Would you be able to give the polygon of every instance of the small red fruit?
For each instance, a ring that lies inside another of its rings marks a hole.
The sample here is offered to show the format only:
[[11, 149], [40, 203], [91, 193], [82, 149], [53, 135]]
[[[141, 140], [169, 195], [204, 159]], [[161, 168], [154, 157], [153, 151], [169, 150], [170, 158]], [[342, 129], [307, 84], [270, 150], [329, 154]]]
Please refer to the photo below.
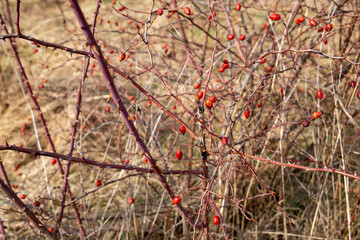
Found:
[[257, 107], [260, 108], [262, 107], [262, 102], [258, 102]]
[[127, 160], [129, 159], [125, 160], [125, 164], [129, 164], [129, 160]]
[[326, 46], [328, 42], [327, 37], [326, 39], [325, 37], [323, 41]]
[[311, 122], [310, 121], [306, 119], [306, 121], [305, 119], [302, 123], [303, 127], [308, 127], [309, 126]]
[[305, 21], [305, 17], [301, 16], [303, 17], [299, 17], [297, 20], [296, 18], [296, 24], [299, 24]]
[[211, 100], [209, 99], [207, 99], [205, 105], [206, 103], [206, 105], [210, 110], [213, 106], [213, 104]]
[[98, 187], [102, 185], [102, 184], [101, 180], [97, 179], [96, 182], [96, 187]]
[[148, 160], [145, 156], [143, 160], [146, 165], [148, 162]]
[[38, 207], [39, 205], [40, 207], [40, 202], [39, 201], [35, 201], [34, 204], [34, 205]]
[[151, 107], [152, 102], [150, 100], [147, 102], [147, 106], [150, 107]]
[[360, 100], [360, 91], [358, 91], [357, 94], [358, 99]]
[[250, 115], [250, 113], [249, 109], [247, 109], [244, 111], [244, 115], [246, 119], [248, 119]]
[[25, 128], [22, 128], [20, 129], [22, 133], [23, 132], [25, 131]]
[[122, 6], [118, 9], [118, 11], [122, 11], [126, 8], [123, 6]]
[[119, 57], [119, 61], [121, 62], [122, 61], [126, 58], [126, 56], [123, 52]]
[[203, 92], [201, 90], [199, 93], [198, 91], [197, 98], [199, 99], [203, 98]]
[[56, 159], [54, 157], [51, 162], [52, 165], [55, 165], [56, 163]]
[[241, 10], [241, 5], [242, 4], [238, 3], [236, 5], [236, 10], [239, 11]]
[[269, 18], [274, 21], [277, 21], [281, 19], [281, 16], [278, 14], [275, 13], [271, 14]]
[[44, 88], [44, 84], [40, 84], [39, 87], [40, 88]]
[[191, 13], [191, 11], [189, 7], [184, 7], [184, 9], [183, 9], [185, 14], [188, 15], [192, 14]]
[[179, 149], [178, 151], [177, 149], [176, 156], [178, 160], [181, 160], [182, 158], [182, 154], [183, 154], [181, 149]]
[[130, 100], [134, 100], [134, 96], [130, 96], [129, 98]]
[[228, 40], [233, 40], [235, 36], [234, 34], [229, 34], [227, 37]]
[[19, 164], [16, 164], [14, 168], [14, 171], [17, 171], [20, 166]]
[[212, 96], [208, 98], [212, 103], [214, 103], [218, 100], [213, 96]]
[[160, 8], [157, 10], [157, 13], [160, 17], [163, 13], [163, 9]]
[[318, 32], [322, 32], [323, 31], [323, 27], [320, 26], [318, 29]]
[[330, 32], [333, 28], [333, 24], [330, 23], [325, 26], [325, 30], [326, 32]]
[[218, 216], [214, 216], [213, 219], [214, 224], [218, 226], [220, 223], [220, 218]]
[[222, 67], [218, 69], [219, 74], [220, 73], [224, 72], [225, 69]]
[[186, 132], [186, 129], [184, 125], [182, 125], [179, 127], [179, 131], [183, 134], [187, 133]]
[[105, 110], [107, 111], [105, 112], [110, 112], [110, 107], [108, 105]]
[[269, 66], [266, 71], [269, 72], [273, 71], [272, 70], [272, 66]]
[[322, 91], [318, 90], [317, 92], [317, 96], [320, 100], [321, 99], [323, 98], [323, 94]]
[[54, 232], [54, 228], [50, 227], [49, 229], [48, 227], [49, 232]]
[[320, 112], [314, 112], [313, 114], [313, 118], [316, 119], [320, 117], [322, 113]]
[[38, 49], [34, 49], [33, 52], [33, 53], [37, 53], [38, 51]]
[[239, 40], [241, 41], [245, 40], [246, 36], [244, 35], [240, 35]]
[[25, 199], [26, 197], [26, 195], [25, 194], [21, 194], [20, 197], [20, 199]]
[[356, 82], [354, 81], [350, 81], [349, 83], [350, 87], [355, 88], [356, 86]]
[[197, 82], [194, 86], [194, 89], [198, 89], [200, 86], [199, 82], [198, 84]]
[[314, 19], [310, 19], [309, 22], [310, 25], [312, 26], [316, 26], [317, 24], [315, 20]]
[[175, 196], [173, 199], [172, 204], [177, 204], [181, 202], [181, 198], [179, 196]]
[[260, 60], [260, 64], [264, 64], [265, 63], [267, 59], [264, 57]]
[[133, 204], [134, 202], [134, 198], [132, 196], [129, 200], [129, 204]]
[[221, 138], [222, 144], [226, 145], [224, 144], [228, 144], [228, 138], [227, 137], [223, 137]]

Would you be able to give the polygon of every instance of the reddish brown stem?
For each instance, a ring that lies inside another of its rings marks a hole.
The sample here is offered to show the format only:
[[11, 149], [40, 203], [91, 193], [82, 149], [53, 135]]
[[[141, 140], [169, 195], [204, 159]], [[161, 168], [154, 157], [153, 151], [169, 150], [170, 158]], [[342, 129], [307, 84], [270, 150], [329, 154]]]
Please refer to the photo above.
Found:
[[8, 187], [6, 183], [0, 179], [0, 186], [1, 188], [8, 197], [9, 200], [18, 208], [20, 212], [22, 212], [25, 216], [34, 226], [35, 227], [39, 229], [39, 230], [52, 238], [54, 237], [44, 225], [43, 223], [39, 221], [35, 215], [20, 199], [13, 190], [9, 187]]
[[4, 167], [1, 158], [0, 160], [0, 173], [2, 177], [2, 178], [8, 187], [11, 188], [11, 185], [9, 181]]
[[[54, 144], [51, 138], [46, 122], [41, 110], [40, 106], [34, 96], [27, 76], [24, 70], [23, 66], [21, 62], [14, 44], [10, 38], [9, 40], [10, 46], [16, 60], [20, 73], [28, 91], [28, 93], [34, 104], [36, 108], [41, 122], [45, 131], [47, 139], [50, 145], [53, 152], [56, 153], [55, 145]], [[74, 202], [73, 206], [73, 209], [77, 220], [80, 231], [84, 239], [86, 236], [86, 234], [81, 221], [80, 215], [77, 208], [76, 204]], [[5, 33], [9, 34], [1, 15], [0, 16], [0, 22]], [[62, 176], [64, 173], [60, 161], [57, 160], [59, 170]], [[71, 192], [69, 188], [69, 194], [71, 195]], [[71, 200], [71, 196], [70, 197]]]
[[[83, 32], [90, 44], [94, 52], [94, 55], [98, 63], [104, 79], [111, 94], [121, 114], [121, 115], [138, 145], [143, 153], [148, 159], [154, 171], [158, 177], [168, 195], [169, 195], [172, 200], [175, 196], [162, 172], [157, 165], [155, 159], [151, 155], [145, 144], [139, 134], [132, 121], [116, 87], [112, 77], [108, 69], [108, 66], [104, 58], [100, 48], [97, 43], [93, 35], [90, 30], [89, 26], [77, 1], [75, 0], [68, 0], [71, 6]], [[189, 217], [187, 212], [181, 204], [176, 204], [178, 208], [191, 225], [194, 225], [194, 221]], [[195, 227], [201, 228], [201, 224]]]
[[7, 240], [6, 233], [5, 232], [5, 228], [3, 224], [3, 222], [0, 218], [0, 231], [2, 235], [2, 240]]
[[[34, 156], [44, 156], [70, 161], [74, 163], [78, 163], [96, 166], [100, 168], [115, 169], [122, 169], [131, 171], [135, 171], [145, 173], [155, 173], [155, 170], [146, 168], [135, 167], [130, 165], [120, 165], [103, 162], [98, 162], [93, 160], [77, 157], [71, 157], [69, 156], [51, 152], [41, 151], [20, 147], [14, 145], [8, 146], [0, 146], [0, 150], [10, 150], [30, 154]], [[161, 173], [165, 175], [173, 174], [188, 175], [201, 175], [204, 173], [200, 170], [161, 170]]]

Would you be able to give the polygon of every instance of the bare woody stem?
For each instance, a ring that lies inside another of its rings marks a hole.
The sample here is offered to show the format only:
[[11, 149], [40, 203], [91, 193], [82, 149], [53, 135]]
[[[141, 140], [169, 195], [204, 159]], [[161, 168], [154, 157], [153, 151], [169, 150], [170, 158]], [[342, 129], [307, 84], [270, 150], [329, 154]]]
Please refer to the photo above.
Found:
[[0, 218], [0, 231], [2, 235], [2, 240], [7, 240], [6, 233], [5, 232], [5, 228], [2, 220]]
[[[34, 156], [43, 156], [55, 158], [70, 161], [70, 159], [72, 163], [79, 163], [94, 166], [101, 168], [112, 169], [116, 169], [134, 171], [144, 173], [154, 173], [156, 172], [152, 169], [136, 167], [129, 165], [121, 165], [103, 162], [98, 162], [93, 160], [77, 157], [71, 157], [68, 155], [64, 155], [56, 153], [41, 151], [20, 147], [14, 145], [10, 145], [6, 144], [6, 145], [0, 147], [0, 151], [5, 150], [11, 150], [33, 155]], [[181, 175], [201, 175], [203, 174], [202, 170], [161, 170], [162, 174], [167, 175], [172, 175], [170, 174], [176, 175], [180, 174]]]
[[[90, 59], [91, 58], [87, 57], [85, 65], [85, 67], [82, 79], [80, 81], [78, 88], [77, 95], [76, 110], [75, 117], [73, 123], [72, 131], [68, 156], [70, 157], [70, 161], [68, 161], [65, 172], [64, 178], [64, 182], [62, 196], [59, 213], [57, 221], [57, 228], [55, 232], [57, 232], [61, 225], [61, 223], [65, 206], [66, 195], [68, 187], [68, 177], [70, 172], [71, 160], [72, 155], [74, 148], [75, 137], [76, 135], [80, 110], [82, 99], [82, 90], [83, 84], [86, 78], [88, 69], [90, 64]], [[98, 0], [96, 9], [94, 13], [93, 26], [92, 31], [94, 35], [95, 30], [96, 22], [101, 2], [101, 0]], [[75, 201], [70, 201], [73, 202]]]
[[[28, 93], [37, 110], [39, 117], [45, 131], [47, 139], [50, 145], [53, 152], [56, 153], [55, 145], [54, 144], [51, 138], [46, 122], [41, 110], [40, 106], [34, 96], [28, 78], [21, 62], [14, 44], [13, 45], [12, 39], [9, 39], [9, 43], [15, 59], [19, 69], [21, 75], [25, 85], [28, 91]], [[75, 202], [72, 205], [77, 220], [78, 226], [83, 238], [85, 238], [86, 234], [84, 228], [83, 228], [81, 219]], [[9, 34], [4, 21], [3, 20], [1, 14], [0, 15], [0, 25], [1, 23], [3, 29], [6, 34]], [[57, 160], [59, 171], [61, 175], [64, 175], [64, 172], [61, 163]], [[71, 198], [71, 192], [69, 188], [70, 200]]]
[[11, 202], [18, 208], [20, 212], [22, 212], [31, 223], [42, 232], [49, 236], [49, 237], [53, 238], [52, 233], [50, 233], [48, 229], [45, 227], [43, 223], [39, 221], [35, 215], [21, 200], [16, 194], [4, 181], [0, 179], [0, 186], [1, 188], [8, 197]]
[[[94, 55], [98, 63], [103, 76], [109, 90], [121, 114], [121, 115], [135, 140], [143, 153], [148, 159], [155, 173], [158, 177], [168, 195], [172, 198], [175, 196], [162, 172], [157, 165], [155, 159], [151, 155], [145, 144], [140, 136], [131, 119], [116, 87], [100, 48], [97, 43], [94, 37], [79, 5], [76, 0], [69, 0], [69, 2], [79, 23], [82, 30], [94, 52]], [[181, 204], [176, 204], [178, 208], [191, 225], [194, 225], [194, 221], [189, 217], [187, 212]], [[195, 227], [201, 228], [203, 224], [200, 224]]]

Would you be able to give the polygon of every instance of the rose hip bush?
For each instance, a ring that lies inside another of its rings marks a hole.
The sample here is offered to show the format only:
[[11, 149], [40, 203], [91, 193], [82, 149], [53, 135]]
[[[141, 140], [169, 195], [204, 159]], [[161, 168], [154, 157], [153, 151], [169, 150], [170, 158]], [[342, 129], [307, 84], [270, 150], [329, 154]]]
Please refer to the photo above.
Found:
[[0, 232], [3, 238], [128, 239], [311, 239], [356, 239], [360, 237], [359, 204], [360, 200], [359, 177], [360, 122], [359, 117], [359, 9], [356, 1], [330, 2], [296, 1], [291, 3], [282, 1], [134, 1], [5, 1], [0, 12], [1, 65], [0, 184]]

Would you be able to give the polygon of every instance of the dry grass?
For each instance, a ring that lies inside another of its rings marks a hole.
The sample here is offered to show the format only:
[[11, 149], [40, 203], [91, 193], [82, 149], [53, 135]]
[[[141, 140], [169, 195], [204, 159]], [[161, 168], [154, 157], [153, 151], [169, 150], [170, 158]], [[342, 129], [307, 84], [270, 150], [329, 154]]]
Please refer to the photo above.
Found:
[[[217, 44], [214, 67], [207, 96], [215, 95], [218, 100], [213, 110], [205, 109], [205, 125], [216, 135], [223, 136], [228, 132], [229, 143], [237, 150], [253, 156], [311, 167], [343, 169], [352, 174], [359, 175], [359, 102], [348, 82], [357, 79], [357, 66], [342, 60], [311, 54], [287, 51], [283, 54], [270, 53], [264, 65], [251, 64], [242, 71], [242, 61], [234, 55], [239, 54], [233, 42], [226, 42], [228, 28], [221, 6], [216, 4], [218, 39], [227, 49]], [[209, 177], [214, 176], [209, 193], [221, 212], [224, 224], [232, 239], [360, 239], [360, 222], [358, 217], [359, 181], [338, 174], [307, 171], [294, 168], [283, 168], [234, 153], [217, 138], [205, 132], [205, 142], [209, 153]], [[201, 231], [192, 229], [174, 205], [155, 174], [143, 174], [130, 171], [100, 168], [83, 164], [72, 163], [68, 182], [90, 239], [199, 239]], [[76, 108], [76, 92], [84, 70], [84, 57], [59, 50], [36, 46], [29, 41], [16, 39], [16, 46], [58, 153], [68, 155], [70, 139]], [[195, 112], [198, 104], [193, 84], [200, 81], [203, 90], [208, 75], [192, 65], [181, 38], [175, 15], [168, 19], [165, 12], [162, 17], [152, 17], [153, 24], [148, 32], [149, 44], [155, 67], [163, 77], [164, 82], [151, 70], [133, 79], [198, 134], [202, 136], [194, 119], [165, 89], [164, 83], [190, 112]], [[127, 159], [133, 166], [152, 168], [143, 162], [143, 156], [112, 101], [106, 102], [109, 94], [96, 61], [92, 58], [88, 76], [84, 81], [82, 105], [73, 155], [87, 158], [100, 162], [124, 164]], [[183, 135], [178, 132], [179, 124], [154, 104], [147, 108], [147, 97], [119, 75], [114, 75], [117, 87], [131, 116], [136, 116], [135, 126], [161, 169], [201, 169], [200, 144], [187, 133]], [[15, 71], [17, 67], [7, 42], [1, 40], [0, 70], [0, 142], [52, 152], [35, 108]], [[55, 227], [62, 194], [63, 179], [57, 167], [51, 164], [51, 158], [0, 150], [0, 155], [15, 193], [28, 195], [24, 201], [47, 227]], [[104, 53], [112, 64], [130, 76], [143, 72], [151, 66], [146, 46], [138, 34], [135, 21], [131, 22], [112, 9], [111, 1], [103, 1], [99, 16], [104, 21], [96, 26], [96, 37]], [[22, 1], [21, 6], [21, 28], [23, 34], [76, 49], [87, 50], [86, 41], [69, 5], [64, 1], [58, 5], [45, 1]], [[244, 33], [250, 41], [241, 43], [248, 63], [262, 56], [273, 43], [273, 39], [280, 38], [285, 25], [278, 23], [274, 24], [275, 36], [268, 34], [261, 27], [266, 21], [266, 12], [259, 2], [243, 3], [242, 19], [232, 6], [231, 15], [236, 33]], [[349, 1], [341, 8], [344, 12], [327, 17], [323, 12], [333, 12], [335, 7], [334, 3], [305, 1], [295, 16], [315, 17], [323, 27], [330, 17], [335, 27], [328, 38], [329, 43], [319, 45], [315, 49], [331, 56], [339, 56], [347, 30], [351, 24], [355, 1]], [[216, 212], [207, 201], [203, 202], [202, 181], [196, 176], [168, 175], [167, 180], [176, 194], [182, 197], [182, 203], [193, 219], [206, 207], [209, 220], [208, 239], [223, 239], [223, 230], [210, 221]], [[0, 217], [4, 222], [8, 239], [38, 239], [40, 234], [1, 191], [0, 200]], [[202, 48], [206, 37], [202, 30], [193, 26], [189, 20], [181, 17], [188, 39], [192, 57], [206, 72], [210, 67], [214, 41], [208, 38], [206, 48]], [[294, 22], [290, 27], [288, 39], [292, 44], [291, 49], [307, 49], [322, 36], [307, 23], [296, 28]], [[72, 207], [66, 206], [60, 232], [63, 239], [81, 238]], [[202, 2], [185, 2], [181, 6], [190, 6], [194, 12], [193, 21], [205, 30], [207, 26], [208, 6]], [[148, 12], [153, 2], [148, 1], [122, 1], [130, 9]], [[96, 1], [80, 1], [88, 22], [92, 22]], [[278, 11], [286, 22], [293, 7], [293, 2], [279, 2]], [[322, 118], [313, 121], [307, 129], [302, 126], [301, 121], [311, 116], [314, 111], [322, 111]], [[127, 10], [123, 12], [140, 21], [145, 21], [149, 15]], [[355, 62], [360, 47], [356, 43], [349, 52], [347, 59]], [[226, 57], [233, 66], [220, 75], [217, 71]], [[359, 29], [355, 27], [347, 50], [358, 40]], [[288, 49], [287, 41], [274, 43], [275, 49]], [[175, 153], [180, 147], [185, 155], [180, 162], [175, 157]], [[117, 58], [125, 51], [131, 57], [120, 63]], [[316, 92], [320, 88], [326, 97], [321, 101], [316, 98]], [[251, 117], [246, 120], [242, 114], [246, 107], [251, 110]], [[11, 1], [11, 15], [15, 19], [15, 2]], [[99, 178], [104, 186], [98, 189], [94, 182]], [[272, 9], [275, 3], [265, 2], [265, 9]], [[36, 200], [42, 202], [39, 208], [31, 204]], [[136, 198], [133, 205], [127, 204], [130, 197]], [[273, 66], [272, 73], [265, 72], [268, 66]], [[341, 72], [351, 67], [351, 75]], [[214, 25], [207, 31], [214, 36]], [[162, 46], [166, 43], [169, 49], [166, 54]], [[160, 2], [156, 1], [154, 9], [161, 7]], [[144, 25], [140, 25], [140, 33], [144, 34]], [[26, 124], [24, 136], [20, 129]], [[251, 171], [251, 168], [255, 169], [258, 180]], [[0, 12], [4, 16], [4, 2]], [[111, 108], [110, 112], [104, 111], [107, 106]], [[263, 107], [256, 107], [261, 100]], [[136, 96], [131, 102], [129, 96]], [[227, 120], [232, 115], [233, 122]]]

